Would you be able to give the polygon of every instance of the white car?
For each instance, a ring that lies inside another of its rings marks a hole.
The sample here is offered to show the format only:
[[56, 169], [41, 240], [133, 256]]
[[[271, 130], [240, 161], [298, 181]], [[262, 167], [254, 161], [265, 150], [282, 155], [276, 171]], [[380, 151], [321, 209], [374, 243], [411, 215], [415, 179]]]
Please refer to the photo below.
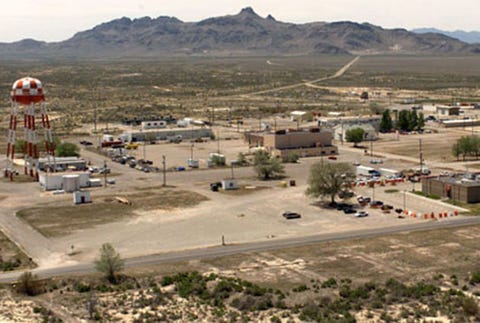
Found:
[[369, 215], [368, 212], [364, 211], [359, 211], [355, 213], [354, 216], [357, 217], [365, 217]]

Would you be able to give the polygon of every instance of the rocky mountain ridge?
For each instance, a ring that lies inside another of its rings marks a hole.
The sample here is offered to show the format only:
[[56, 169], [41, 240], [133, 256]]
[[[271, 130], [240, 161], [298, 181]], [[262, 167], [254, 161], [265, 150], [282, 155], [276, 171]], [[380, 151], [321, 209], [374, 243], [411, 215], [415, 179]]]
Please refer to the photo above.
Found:
[[227, 55], [231, 56], [266, 55], [308, 55], [331, 54], [448, 54], [459, 55], [480, 53], [480, 45], [472, 45], [438, 33], [417, 34], [403, 29], [386, 29], [366, 23], [361, 24], [347, 21], [329, 23], [319, 22], [296, 24], [277, 21], [271, 14], [264, 18], [256, 14], [252, 8], [243, 8], [239, 14], [210, 18], [197, 22], [184, 22], [174, 17], [162, 16], [154, 19], [147, 17], [137, 19], [121, 18], [98, 25], [91, 29], [77, 33], [71, 38], [62, 42], [48, 43], [27, 39], [13, 43], [0, 43], [0, 57], [48, 57], [93, 58], [136, 57], [150, 57], [184, 55]]

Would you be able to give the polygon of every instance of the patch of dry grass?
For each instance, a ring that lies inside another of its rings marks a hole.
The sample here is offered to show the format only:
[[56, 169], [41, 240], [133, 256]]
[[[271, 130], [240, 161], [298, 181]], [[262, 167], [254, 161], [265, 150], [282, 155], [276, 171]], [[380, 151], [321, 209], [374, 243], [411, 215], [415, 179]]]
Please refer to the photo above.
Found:
[[60, 206], [48, 205], [40, 207], [21, 210], [16, 214], [45, 236], [50, 237], [66, 235], [74, 231], [93, 227], [101, 224], [119, 221], [125, 218], [136, 216], [134, 211], [142, 210], [169, 209], [183, 207], [190, 207], [198, 204], [203, 201], [207, 200], [207, 198], [197, 193], [188, 191], [166, 189], [161, 191], [156, 190], [118, 196], [131, 201], [130, 205], [120, 203], [115, 196], [106, 196], [94, 198], [94, 203], [81, 205], [64, 205]]
[[[195, 265], [196, 270], [210, 271], [212, 267], [221, 272], [235, 271], [237, 276], [244, 279], [268, 285], [277, 288], [303, 283], [307, 283], [312, 279], [326, 280], [331, 277], [338, 279], [349, 278], [360, 283], [371, 281], [383, 282], [390, 278], [398, 279], [403, 282], [414, 282], [424, 278], [428, 279], [437, 274], [442, 274], [446, 276], [455, 275], [465, 279], [474, 271], [478, 270], [478, 240], [480, 236], [480, 226], [467, 227], [398, 234], [380, 237], [347, 241], [335, 241], [306, 246], [259, 253], [251, 253], [219, 258], [202, 260]], [[298, 259], [304, 260], [306, 265], [304, 269], [297, 269], [293, 267], [288, 270], [280, 265], [277, 269], [274, 265], [266, 266], [261, 262], [268, 259], [281, 259], [286, 262], [294, 263]], [[251, 267], [251, 270], [243, 270], [239, 271], [234, 268]]]

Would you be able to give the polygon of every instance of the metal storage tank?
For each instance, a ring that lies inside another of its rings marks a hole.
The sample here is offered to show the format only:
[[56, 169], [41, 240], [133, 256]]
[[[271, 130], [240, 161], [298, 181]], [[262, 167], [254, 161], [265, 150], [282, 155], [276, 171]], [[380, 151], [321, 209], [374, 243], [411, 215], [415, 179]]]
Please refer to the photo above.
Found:
[[63, 183], [63, 190], [66, 192], [74, 192], [79, 190], [80, 188], [80, 179], [79, 175], [65, 175], [62, 177]]

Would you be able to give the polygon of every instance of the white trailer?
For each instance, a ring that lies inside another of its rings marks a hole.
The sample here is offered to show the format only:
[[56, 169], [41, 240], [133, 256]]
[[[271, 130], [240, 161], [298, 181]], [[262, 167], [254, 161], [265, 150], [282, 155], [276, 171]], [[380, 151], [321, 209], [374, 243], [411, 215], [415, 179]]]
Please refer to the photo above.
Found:
[[385, 168], [380, 168], [379, 170], [382, 176], [399, 177], [401, 177], [402, 173], [402, 172], [397, 170]]
[[372, 176], [372, 172], [375, 172], [375, 169], [371, 167], [360, 165], [358, 167], [357, 165], [356, 172], [357, 176], [361, 175], [362, 176]]

